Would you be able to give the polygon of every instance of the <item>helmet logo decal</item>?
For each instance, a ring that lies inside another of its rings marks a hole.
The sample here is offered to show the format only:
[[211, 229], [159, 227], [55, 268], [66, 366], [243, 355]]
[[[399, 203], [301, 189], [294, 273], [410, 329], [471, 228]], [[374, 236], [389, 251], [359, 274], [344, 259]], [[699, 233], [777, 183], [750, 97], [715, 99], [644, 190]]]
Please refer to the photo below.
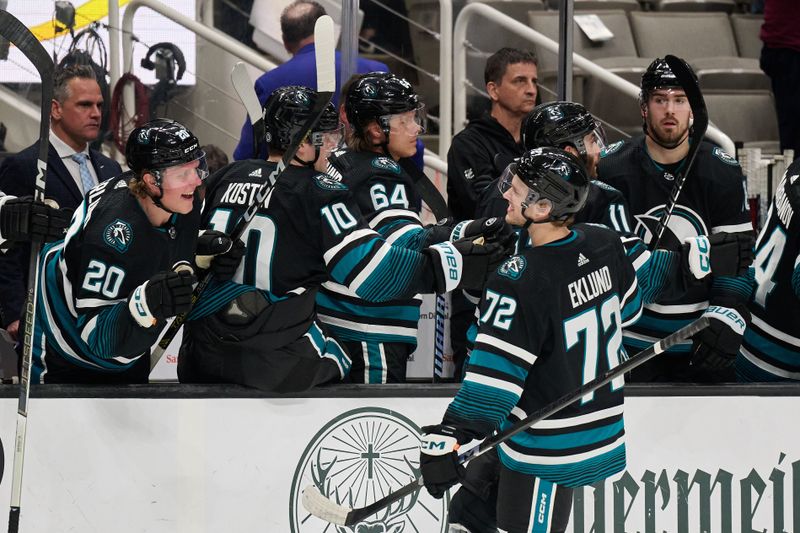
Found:
[[138, 134], [138, 142], [145, 145], [149, 144], [149, 130], [147, 129], [142, 129]]
[[180, 129], [175, 132], [177, 138], [178, 136], [180, 140], [184, 140], [188, 139], [191, 135], [189, 132], [184, 129]]
[[363, 89], [362, 89], [365, 96], [369, 97], [373, 97], [377, 95], [377, 89], [374, 84], [369, 83], [364, 85]]
[[117, 219], [107, 226], [103, 233], [104, 242], [120, 253], [125, 253], [129, 247], [133, 236], [131, 226], [127, 222]]

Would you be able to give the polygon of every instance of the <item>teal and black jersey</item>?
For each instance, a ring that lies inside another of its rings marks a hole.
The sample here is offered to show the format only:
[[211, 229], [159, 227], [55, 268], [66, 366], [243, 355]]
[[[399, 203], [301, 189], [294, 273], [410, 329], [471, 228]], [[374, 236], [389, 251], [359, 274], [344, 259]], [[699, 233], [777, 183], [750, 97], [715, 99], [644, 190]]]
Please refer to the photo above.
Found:
[[[351, 191], [355, 200], [369, 227], [381, 235], [394, 246], [417, 252], [433, 242], [430, 229], [423, 228], [419, 215], [421, 202], [410, 176], [392, 158], [369, 152], [357, 152], [348, 150], [339, 153], [329, 159], [331, 166]], [[340, 283], [334, 280], [323, 285], [317, 297], [320, 319], [327, 324], [338, 339], [352, 341], [399, 342], [415, 345], [421, 300], [416, 296], [388, 301], [368, 301], [355, 295]]]
[[[480, 303], [479, 330], [462, 386], [447, 410], [443, 421], [480, 438], [514, 423], [616, 366], [627, 357], [622, 344], [622, 329], [639, 319], [642, 307], [641, 296], [634, 270], [616, 233], [604, 227], [579, 224], [564, 239], [526, 250], [506, 260], [489, 279]], [[514, 437], [499, 447], [500, 458], [508, 468], [570, 487], [593, 483], [624, 469], [625, 449], [623, 414], [623, 376], [611, 383]]]
[[[752, 230], [744, 177], [738, 162], [718, 147], [702, 142], [659, 246], [669, 250], [678, 250], [685, 238], [722, 232], [737, 233], [748, 233]], [[627, 201], [633, 221], [633, 231], [649, 246], [673, 187], [675, 177], [686, 161], [667, 167], [658, 164], [649, 156], [643, 135], [631, 140], [614, 144], [607, 149], [598, 166], [598, 178], [621, 192]], [[663, 295], [658, 301], [646, 304], [642, 318], [635, 327], [625, 332], [625, 344], [630, 349], [641, 350], [699, 317], [708, 306], [710, 300], [720, 302], [745, 301], [749, 294], [749, 284], [746, 278], [713, 277], [712, 279], [688, 288], [681, 296]], [[691, 347], [691, 340], [677, 345], [669, 351], [676, 354], [687, 354]]]
[[[248, 251], [231, 281], [210, 284], [193, 310], [190, 319], [197, 319], [214, 313], [245, 292], [259, 290], [271, 303], [303, 295], [330, 280], [336, 282], [348, 297], [380, 302], [423, 291], [431, 291], [433, 284], [433, 270], [428, 258], [421, 253], [394, 246], [367, 225], [347, 186], [328, 175], [306, 167], [289, 166], [271, 190], [241, 237]], [[229, 164], [209, 178], [202, 220], [203, 228], [230, 232], [243, 214], [259, 188], [276, 167], [276, 163], [260, 160], [246, 160]], [[309, 318], [302, 315], [295, 322]], [[291, 323], [288, 317], [281, 317]]]
[[800, 228], [800, 215], [800, 159], [789, 166], [778, 187], [770, 207], [766, 223], [757, 240], [755, 258], [751, 273], [754, 279], [755, 289], [748, 307], [752, 316], [752, 323], [747, 328], [736, 364], [737, 375], [740, 381], [767, 381], [800, 380]]
[[173, 215], [164, 226], [154, 227], [127, 185], [132, 174], [127, 173], [102, 183], [91, 190], [75, 212], [64, 240], [47, 245], [41, 253], [35, 336], [33, 343], [33, 382], [46, 380], [49, 357], [60, 357], [79, 367], [100, 372], [122, 372], [129, 368], [155, 343], [165, 324], [143, 329], [130, 315], [127, 300], [131, 292], [158, 272], [170, 270], [180, 263], [193, 262], [200, 217], [199, 198], [195, 203], [195, 209], [187, 215]]

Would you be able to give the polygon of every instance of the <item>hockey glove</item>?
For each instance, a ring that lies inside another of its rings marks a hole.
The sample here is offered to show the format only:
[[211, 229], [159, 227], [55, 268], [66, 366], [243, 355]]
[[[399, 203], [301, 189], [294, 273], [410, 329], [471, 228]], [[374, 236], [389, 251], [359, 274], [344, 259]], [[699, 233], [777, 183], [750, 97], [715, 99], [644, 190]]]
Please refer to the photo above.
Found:
[[468, 239], [464, 239], [453, 242], [444, 242], [429, 247], [422, 252], [429, 256], [434, 266], [434, 291], [441, 294], [458, 288], [467, 289], [482, 290], [489, 273], [495, 270], [508, 255], [505, 247], [498, 243], [481, 243], [481, 237], [474, 242]]
[[750, 321], [750, 314], [744, 305], [737, 305], [733, 307], [713, 306], [708, 307], [703, 316], [711, 318], [709, 325], [694, 337], [693, 342], [691, 364], [705, 370], [716, 371], [727, 369], [733, 364], [739, 350], [744, 332]]
[[63, 238], [71, 217], [71, 210], [59, 209], [57, 204], [50, 199], [45, 203], [35, 201], [31, 195], [18, 198], [10, 198], [2, 203], [0, 210], [0, 235], [4, 239], [12, 241], [29, 241], [48, 242], [58, 240]]
[[228, 281], [234, 276], [245, 253], [245, 246], [241, 240], [232, 241], [229, 236], [221, 232], [207, 229], [198, 236], [196, 251], [195, 264], [202, 269], [210, 269], [213, 275], [220, 281]]
[[440, 499], [450, 487], [460, 483], [464, 479], [466, 472], [465, 467], [459, 463], [457, 451], [460, 445], [466, 443], [471, 440], [468, 436], [454, 427], [446, 425], [423, 426], [420, 447], [420, 467], [424, 484], [429, 493], [435, 498]]
[[158, 273], [134, 290], [129, 297], [128, 302], [129, 311], [138, 324], [146, 328], [156, 325], [157, 322], [189, 311], [191, 307], [191, 296], [193, 289], [193, 284], [197, 281], [195, 276], [190, 270], [183, 270], [179, 272], [170, 271]]
[[744, 275], [752, 263], [754, 239], [752, 235], [739, 233], [718, 233], [710, 236], [698, 236], [685, 239], [682, 251], [684, 263], [693, 277], [699, 280], [711, 273], [715, 276], [738, 277]]
[[513, 246], [516, 241], [516, 234], [511, 226], [501, 217], [489, 217], [463, 221], [459, 223], [454, 227], [450, 236], [450, 240], [454, 241], [462, 239], [474, 239], [481, 236], [485, 238], [485, 242], [496, 242], [506, 246], [512, 246], [509, 255], [513, 252]]

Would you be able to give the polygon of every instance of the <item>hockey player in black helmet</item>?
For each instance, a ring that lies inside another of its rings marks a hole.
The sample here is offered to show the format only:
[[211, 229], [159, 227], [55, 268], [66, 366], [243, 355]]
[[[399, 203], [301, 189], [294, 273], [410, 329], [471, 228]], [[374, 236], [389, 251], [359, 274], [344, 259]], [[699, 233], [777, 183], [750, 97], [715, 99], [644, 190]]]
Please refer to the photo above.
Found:
[[[621, 192], [627, 201], [634, 223], [631, 229], [649, 245], [670, 199], [676, 177], [684, 171], [689, 150], [692, 110], [686, 95], [664, 59], [656, 59], [648, 67], [641, 80], [640, 108], [643, 121], [643, 134], [608, 147], [598, 166], [598, 178]], [[719, 147], [702, 140], [659, 245], [667, 249], [678, 250], [689, 239], [705, 239], [712, 242], [720, 264], [726, 264], [733, 272], [745, 253], [751, 253], [748, 241], [753, 235], [744, 177], [737, 160]], [[641, 350], [719, 305], [728, 309], [744, 323], [749, 317], [744, 305], [751, 286], [746, 277], [712, 273], [700, 285], [690, 288], [682, 298], [660, 300], [645, 307], [643, 319], [624, 335], [624, 342], [630, 351]], [[634, 370], [630, 378], [635, 381], [712, 382], [733, 380], [731, 365], [737, 351], [731, 348], [742, 339], [737, 325], [712, 320], [712, 325], [689, 342], [676, 345], [665, 354]], [[726, 245], [730, 255], [728, 259], [722, 258]]]
[[76, 211], [64, 240], [44, 247], [41, 256], [37, 320], [34, 334], [32, 380], [36, 382], [111, 383], [146, 383], [149, 375], [149, 349], [155, 343], [168, 318], [189, 310], [194, 275], [193, 266], [200, 218], [200, 200], [197, 193], [206, 176], [204, 157], [196, 137], [182, 125], [172, 120], [156, 119], [133, 131], [127, 141], [126, 154], [131, 170], [92, 189]]
[[[420, 219], [421, 199], [414, 181], [397, 161], [415, 154], [417, 137], [424, 131], [424, 108], [412, 86], [405, 80], [392, 74], [375, 72], [363, 75], [350, 84], [344, 98], [344, 107], [350, 127], [346, 150], [338, 152], [330, 158], [331, 168], [351, 190], [361, 212], [370, 226], [396, 245], [417, 253], [432, 243], [467, 237], [475, 238], [479, 235], [502, 238], [508, 228], [501, 218], [495, 218], [487, 226], [487, 219], [463, 222], [453, 227], [451, 223], [424, 227]], [[352, 381], [370, 383], [405, 382], [407, 360], [416, 347], [420, 299], [411, 297], [402, 300], [375, 303], [358, 299], [336, 284], [327, 282], [322, 288], [318, 299], [321, 320], [330, 326], [333, 335], [347, 348], [353, 359]]]
[[[367, 224], [347, 185], [323, 172], [329, 151], [336, 146], [340, 130], [333, 106], [329, 104], [324, 118], [299, 147], [297, 155], [281, 176], [242, 236], [248, 250], [231, 280], [211, 283], [192, 312], [185, 328], [178, 370], [181, 382], [232, 382], [277, 392], [295, 392], [347, 377], [351, 359], [318, 318], [315, 298], [322, 283], [337, 283], [352, 301], [384, 302], [422, 292], [445, 291], [464, 286], [481, 286], [487, 272], [503, 258], [503, 250], [498, 246], [468, 243], [437, 245], [414, 251], [391, 244]], [[270, 150], [269, 161], [246, 160], [229, 164], [209, 178], [201, 226], [229, 232], [245, 211], [253, 194], [275, 169], [318, 96], [316, 91], [301, 86], [276, 89], [265, 104]], [[447, 265], [448, 258], [456, 260], [452, 272]]]
[[[602, 226], [571, 223], [586, 200], [590, 178], [583, 164], [572, 155], [556, 148], [539, 148], [524, 153], [502, 184], [508, 205], [507, 221], [527, 229], [532, 246], [507, 259], [488, 280], [480, 305], [479, 331], [464, 381], [439, 424], [422, 428], [420, 466], [425, 486], [434, 497], [442, 497], [447, 489], [465, 479], [464, 467], [457, 462], [457, 446], [481, 438], [562, 397], [626, 359], [621, 344], [621, 329], [636, 320], [641, 312], [641, 296], [633, 268], [616, 233]], [[500, 466], [496, 495], [496, 526], [490, 529], [454, 529], [450, 531], [565, 532], [569, 520], [573, 488], [602, 481], [625, 468], [624, 428], [622, 422], [623, 380], [621, 376], [605, 388], [563, 410], [488, 452]], [[592, 431], [586, 431], [586, 419], [593, 420]], [[586, 366], [585, 360], [597, 361], [597, 365]]]

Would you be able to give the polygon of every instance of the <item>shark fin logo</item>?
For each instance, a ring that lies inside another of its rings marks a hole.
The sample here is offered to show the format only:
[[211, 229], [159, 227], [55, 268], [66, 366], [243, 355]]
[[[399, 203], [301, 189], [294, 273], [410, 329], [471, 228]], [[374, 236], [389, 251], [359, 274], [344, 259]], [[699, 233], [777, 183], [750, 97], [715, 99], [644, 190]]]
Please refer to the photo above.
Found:
[[352, 527], [336, 526], [308, 514], [302, 506], [301, 493], [305, 486], [312, 484], [325, 496], [338, 503], [352, 507], [364, 507], [407, 484], [420, 475], [419, 464], [420, 429], [412, 421], [395, 411], [377, 407], [364, 407], [345, 412], [327, 423], [309, 442], [296, 468], [290, 492], [290, 533], [410, 533], [414, 532], [443, 533], [447, 531], [446, 519], [449, 496], [437, 501], [424, 490], [417, 491]]
[[130, 224], [117, 218], [116, 220], [107, 226], [104, 231], [104, 239], [106, 243], [120, 253], [125, 253], [129, 247], [132, 240], [132, 230]]
[[[702, 235], [708, 235], [708, 228], [700, 215], [690, 208], [680, 204], [676, 204], [662, 238], [660, 246], [672, 250], [678, 249], [686, 238]], [[658, 223], [665, 211], [665, 205], [662, 204], [651, 209], [644, 214], [634, 216], [636, 223], [635, 232], [646, 244], [650, 244], [656, 233]]]

